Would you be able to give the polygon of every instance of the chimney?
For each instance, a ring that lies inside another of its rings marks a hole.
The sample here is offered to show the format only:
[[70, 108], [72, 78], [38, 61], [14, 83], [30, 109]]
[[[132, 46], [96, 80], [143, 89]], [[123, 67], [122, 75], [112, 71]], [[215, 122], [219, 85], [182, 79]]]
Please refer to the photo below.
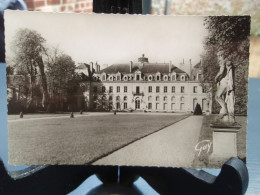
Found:
[[170, 61], [169, 66], [169, 73], [171, 73], [172, 65], [172, 61]]
[[93, 72], [93, 62], [90, 62], [90, 70], [92, 74]]
[[130, 74], [132, 72], [133, 64], [132, 60], [131, 62], [130, 60]]
[[98, 65], [96, 61], [95, 66], [95, 72], [98, 72]]
[[190, 78], [191, 76], [192, 71], [192, 67], [191, 58], [190, 60]]
[[100, 71], [100, 65], [98, 65], [98, 71]]

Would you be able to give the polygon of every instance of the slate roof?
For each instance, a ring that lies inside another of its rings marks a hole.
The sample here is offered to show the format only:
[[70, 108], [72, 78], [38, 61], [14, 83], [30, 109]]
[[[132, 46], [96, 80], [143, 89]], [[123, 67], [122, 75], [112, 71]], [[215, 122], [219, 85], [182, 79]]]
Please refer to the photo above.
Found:
[[[132, 68], [132, 72], [133, 72], [139, 68], [139, 69], [142, 73], [149, 74], [149, 73], [153, 74], [157, 72], [164, 73], [169, 73], [169, 63], [145, 63], [143, 67], [142, 66], [142, 65], [138, 63], [134, 63]], [[108, 74], [112, 74], [117, 73], [119, 72], [124, 74], [129, 73], [130, 73], [130, 65], [129, 63], [127, 64], [114, 64], [98, 72], [98, 74], [100, 74], [104, 72]], [[172, 66], [171, 70], [177, 73], [185, 73], [184, 71], [180, 69], [173, 65]]]

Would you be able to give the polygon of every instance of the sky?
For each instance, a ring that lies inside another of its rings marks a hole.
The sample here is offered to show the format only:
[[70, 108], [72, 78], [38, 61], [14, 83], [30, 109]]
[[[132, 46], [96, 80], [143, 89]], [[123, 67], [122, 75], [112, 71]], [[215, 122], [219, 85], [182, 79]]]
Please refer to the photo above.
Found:
[[174, 65], [178, 66], [184, 59], [186, 64], [191, 58], [193, 65], [200, 61], [200, 55], [203, 51], [203, 40], [207, 34], [207, 31], [203, 25], [204, 16], [159, 16], [127, 15], [83, 14], [59, 13], [27, 12], [29, 11], [12, 11], [5, 12], [5, 18], [6, 54], [8, 59], [12, 58], [13, 54], [10, 46], [14, 39], [17, 31], [21, 28], [28, 28], [38, 31], [46, 40], [47, 45], [53, 47], [57, 46], [65, 53], [71, 56], [76, 63], [85, 62], [83, 63], [98, 62], [102, 69], [103, 64], [110, 65], [116, 63], [129, 63], [130, 61], [137, 62], [137, 59], [143, 54], [149, 58], [149, 62], [167, 63], [171, 61]]

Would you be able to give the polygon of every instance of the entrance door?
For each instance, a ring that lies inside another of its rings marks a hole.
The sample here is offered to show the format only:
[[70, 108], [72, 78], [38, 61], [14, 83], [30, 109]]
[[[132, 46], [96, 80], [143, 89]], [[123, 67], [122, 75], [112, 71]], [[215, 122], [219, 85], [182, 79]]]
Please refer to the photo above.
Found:
[[135, 101], [135, 109], [140, 109], [140, 100], [138, 99], [136, 100]]

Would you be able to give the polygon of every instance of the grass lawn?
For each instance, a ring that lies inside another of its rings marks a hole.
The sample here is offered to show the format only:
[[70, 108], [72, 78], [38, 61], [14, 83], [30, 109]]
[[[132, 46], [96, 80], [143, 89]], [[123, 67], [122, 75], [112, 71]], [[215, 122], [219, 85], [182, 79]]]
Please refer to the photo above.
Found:
[[[246, 162], [246, 149], [247, 121], [247, 117], [245, 116], [236, 116], [236, 122], [238, 122], [241, 126], [241, 128], [237, 134], [237, 142], [238, 158]], [[199, 156], [196, 154], [193, 164], [194, 167], [204, 167], [211, 168], [220, 167], [226, 162], [210, 162], [209, 159], [210, 153], [211, 155], [213, 151], [213, 147], [211, 147], [209, 153], [204, 152]], [[202, 128], [200, 134], [199, 141], [206, 140], [210, 140], [213, 144], [213, 132], [210, 127], [210, 124], [214, 122], [217, 115], [210, 115], [208, 116], [204, 116]]]
[[34, 164], [89, 164], [123, 147], [139, 139], [187, 117], [189, 115], [167, 115], [131, 114], [133, 113], [113, 115], [111, 112], [111, 115], [105, 115], [87, 116], [71, 118], [59, 118], [35, 120], [22, 120], [12, 121], [8, 123], [9, 135], [9, 163], [17, 165]]

